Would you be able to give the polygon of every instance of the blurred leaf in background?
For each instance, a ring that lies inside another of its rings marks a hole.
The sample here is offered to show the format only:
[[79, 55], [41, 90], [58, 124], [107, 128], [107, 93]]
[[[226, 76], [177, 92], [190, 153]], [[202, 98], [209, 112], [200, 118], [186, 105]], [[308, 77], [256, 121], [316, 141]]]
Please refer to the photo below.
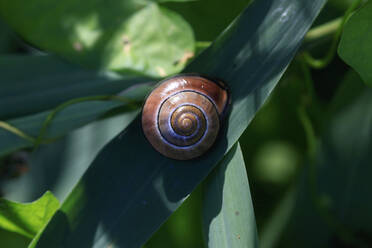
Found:
[[1, 19], [0, 21], [0, 54], [7, 53], [5, 52], [11, 51], [14, 45], [14, 41], [13, 38], [12, 33], [6, 24], [5, 25]]
[[74, 0], [60, 1], [39, 0], [33, 1], [18, 0], [12, 1], [0, 0], [0, 15], [12, 28], [26, 40], [38, 48], [58, 55], [70, 61], [92, 68], [107, 69], [123, 73], [132, 72], [157, 77], [161, 77], [178, 72], [183, 68], [188, 59], [194, 55], [194, 38], [192, 29], [186, 21], [177, 13], [159, 5], [154, 1], [131, 0], [127, 1], [106, 1], [90, 0], [83, 3]]
[[[355, 76], [355, 72], [350, 72], [345, 79], [333, 102], [332, 117], [320, 141], [315, 162], [308, 161], [297, 185], [295, 201], [286, 206], [294, 209], [289, 218], [288, 225], [283, 225], [286, 230], [281, 240], [281, 247], [296, 247], [300, 242], [303, 247], [370, 247], [372, 243], [370, 238], [372, 234], [372, 216], [369, 210], [372, 206], [369, 195], [372, 181], [368, 179], [371, 173], [372, 125], [371, 105], [372, 91], [364, 86], [359, 78]], [[318, 238], [315, 239], [308, 235], [309, 231]]]
[[343, 32], [338, 51], [341, 57], [344, 61], [355, 69], [361, 76], [366, 84], [372, 87], [372, 63], [371, 59], [372, 55], [372, 2], [368, 2], [351, 17], [346, 24]]

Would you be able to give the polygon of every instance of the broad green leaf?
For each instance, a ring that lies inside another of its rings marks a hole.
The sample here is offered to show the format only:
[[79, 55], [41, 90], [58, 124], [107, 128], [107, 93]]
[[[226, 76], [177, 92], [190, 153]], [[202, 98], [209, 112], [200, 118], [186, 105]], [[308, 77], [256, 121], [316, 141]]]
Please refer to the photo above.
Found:
[[134, 71], [148, 75], [159, 77], [178, 72], [184, 67], [188, 56], [194, 52], [194, 40], [192, 31], [187, 22], [176, 13], [163, 7], [154, 2], [141, 0], [111, 1], [90, 0], [84, 2], [73, 0], [68, 0], [61, 2], [57, 0], [39, 0], [35, 1], [19, 0], [10, 1], [6, 0], [0, 0], [0, 16], [18, 33], [27, 41], [40, 48], [58, 55], [69, 60], [91, 68], [107, 69], [122, 72]]
[[304, 36], [325, 2], [324, 0], [306, 1], [289, 0], [285, 1], [261, 0], [255, 2], [241, 14], [215, 42], [186, 68], [185, 72], [197, 72], [221, 79], [230, 87], [232, 98], [231, 113], [213, 148], [201, 158], [188, 161], [175, 161], [162, 156], [154, 150], [146, 140], [142, 132], [139, 117], [101, 151], [43, 232], [31, 247], [82, 247], [104, 247], [111, 246], [140, 247], [180, 205], [189, 194], [210, 172], [236, 142], [259, 108], [267, 98], [295, 54]]
[[26, 204], [14, 202], [4, 199], [0, 199], [0, 228], [12, 232], [17, 233], [28, 238], [32, 238], [43, 228], [53, 215], [59, 207], [59, 201], [54, 197], [52, 193], [48, 191], [42, 197], [35, 201], [31, 203], [26, 203]]
[[362, 79], [370, 86], [372, 86], [372, 63], [371, 59], [372, 55], [372, 2], [369, 1], [360, 9], [353, 15], [350, 18], [345, 25], [341, 39], [339, 47], [338, 52], [341, 58], [361, 75]]
[[203, 222], [206, 240], [208, 247], [221, 248], [258, 247], [258, 240], [254, 213], [249, 186], [243, 155], [239, 143], [236, 143], [225, 156], [213, 173], [209, 177], [205, 186], [203, 210]]
[[[101, 117], [110, 110], [114, 110], [120, 107], [126, 108], [125, 111], [134, 111], [133, 107], [120, 101], [88, 101], [74, 104], [57, 113], [57, 114], [50, 124], [44, 137], [46, 139], [50, 139], [57, 138], [77, 128], [96, 120]], [[11, 125], [36, 138], [40, 133], [44, 122], [51, 112], [52, 111], [46, 111], [40, 113], [7, 121]], [[0, 128], [0, 155], [3, 155], [21, 148], [32, 147], [34, 144], [30, 141], [14, 134], [4, 129]], [[148, 84], [141, 84], [123, 91], [120, 95], [137, 103], [142, 101], [146, 94], [148, 94], [150, 87]]]
[[3, 230], [4, 229], [0, 229], [0, 236], [1, 244], [3, 247], [20, 248], [26, 248], [30, 242], [30, 239], [26, 237], [16, 233]]
[[136, 84], [150, 81], [149, 78], [134, 76], [120, 76], [114, 73], [90, 71], [81, 68], [81, 67], [67, 63], [53, 56], [11, 56], [7, 55], [0, 57], [0, 73], [1, 77], [0, 106], [0, 120], [4, 120], [49, 110], [66, 101], [75, 98], [93, 95], [105, 95], [116, 94], [125, 89]]

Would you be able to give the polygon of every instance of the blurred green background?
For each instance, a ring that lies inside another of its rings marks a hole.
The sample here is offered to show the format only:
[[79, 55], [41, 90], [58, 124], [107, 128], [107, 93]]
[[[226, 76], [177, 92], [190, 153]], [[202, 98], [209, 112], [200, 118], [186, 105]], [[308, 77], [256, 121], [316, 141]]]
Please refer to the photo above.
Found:
[[[365, 86], [358, 75], [336, 56], [330, 65], [323, 69], [305, 71], [299, 56], [293, 61], [270, 98], [254, 119], [240, 139], [251, 188], [261, 247], [372, 247], [372, 201], [371, 196], [372, 176], [372, 89]], [[35, 151], [27, 150], [15, 153], [2, 158], [0, 168], [0, 194], [12, 200], [25, 201], [34, 200], [49, 188], [62, 201], [71, 188], [65, 185], [74, 185], [101, 147], [121, 130], [123, 125], [131, 121], [135, 113], [101, 120], [76, 130], [52, 144], [41, 147]], [[184, 3], [163, 3], [165, 7], [178, 13], [191, 25], [196, 41], [196, 52], [203, 49], [197, 45], [213, 40], [238, 14], [248, 4], [248, 0], [225, 1], [206, 0]], [[192, 248], [204, 247], [201, 221], [203, 186], [199, 187], [147, 243], [145, 248], [165, 247]], [[37, 54], [41, 52], [29, 44], [12, 31], [10, 27], [0, 20], [0, 55], [11, 54]], [[320, 25], [342, 16], [352, 0], [330, 0], [313, 26]], [[307, 48], [316, 56], [322, 56], [329, 50], [330, 40], [326, 39]], [[306, 72], [310, 73], [313, 93], [309, 93]], [[308, 140], [315, 140], [315, 145]]]

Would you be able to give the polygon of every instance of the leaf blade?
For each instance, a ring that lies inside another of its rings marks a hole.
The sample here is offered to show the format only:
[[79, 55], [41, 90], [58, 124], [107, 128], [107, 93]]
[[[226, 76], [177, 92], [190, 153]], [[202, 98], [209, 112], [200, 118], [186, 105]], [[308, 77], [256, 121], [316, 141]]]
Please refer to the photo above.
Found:
[[258, 247], [258, 241], [255, 218], [251, 197], [247, 175], [242, 152], [239, 143], [236, 143], [225, 156], [216, 169], [208, 179], [205, 187], [203, 209], [203, 220], [205, 236], [207, 240], [208, 247], [214, 247], [218, 248], [227, 247]]
[[28, 238], [33, 238], [37, 234], [39, 230], [43, 228], [59, 207], [59, 201], [55, 198], [51, 192], [47, 191], [44, 195], [37, 200], [31, 203], [24, 204], [10, 201], [5, 199], [0, 199], [0, 208], [1, 212], [0, 219], [0, 227], [2, 229], [20, 234]]
[[[31, 3], [24, 0], [16, 0], [11, 2], [0, 0], [0, 14], [11, 27], [26, 40], [40, 48], [58, 55], [70, 61], [90, 68], [116, 71], [122, 73], [135, 72], [155, 77], [160, 77], [179, 72], [184, 66], [186, 61], [182, 61], [183, 56], [188, 53], [193, 53], [194, 47], [194, 40], [191, 28], [181, 16], [171, 10], [161, 7], [157, 2], [136, 0], [104, 2], [97, 0], [90, 0], [83, 5], [74, 0], [68, 0], [63, 2], [40, 0]], [[182, 63], [174, 63], [179, 60]]]

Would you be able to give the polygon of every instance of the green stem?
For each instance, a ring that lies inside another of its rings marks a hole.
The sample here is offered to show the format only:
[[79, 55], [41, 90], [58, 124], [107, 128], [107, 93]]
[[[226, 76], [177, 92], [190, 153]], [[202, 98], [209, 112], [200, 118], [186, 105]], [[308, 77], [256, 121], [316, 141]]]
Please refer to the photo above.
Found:
[[195, 45], [197, 50], [204, 49], [210, 46], [212, 42], [208, 41], [197, 41]]
[[33, 137], [27, 134], [21, 130], [10, 124], [6, 122], [2, 121], [0, 121], [0, 128], [4, 128], [3, 129], [20, 137], [31, 142], [32, 143], [34, 143], [36, 139]]
[[57, 114], [69, 106], [75, 104], [88, 101], [102, 101], [113, 100], [120, 101], [133, 107], [137, 107], [136, 101], [121, 96], [109, 95], [103, 95], [99, 96], [94, 96], [84, 97], [73, 99], [63, 103], [55, 108], [46, 118], [42, 125], [40, 132], [34, 143], [34, 148], [36, 149], [41, 144], [49, 126], [50, 126], [53, 120]]
[[304, 43], [312, 43], [316, 41], [332, 35], [337, 31], [342, 22], [343, 17], [340, 17], [333, 20], [313, 28], [307, 33], [304, 39]]
[[299, 63], [301, 67], [302, 72], [304, 76], [305, 81], [306, 95], [311, 101], [317, 98], [314, 87], [314, 83], [312, 77], [310, 69], [304, 57], [303, 56], [301, 57], [300, 55], [299, 59]]
[[[337, 48], [340, 37], [345, 24], [348, 19], [356, 8], [360, 5], [363, 0], [355, 0], [349, 7], [345, 13], [341, 20], [337, 20], [337, 19], [332, 23], [325, 27], [324, 30], [320, 29], [316, 32], [318, 32], [322, 34], [329, 32], [335, 29], [336, 25], [338, 24], [337, 28], [333, 37], [333, 39], [330, 48], [328, 52], [324, 58], [319, 59], [312, 57], [310, 53], [308, 52], [304, 52], [303, 55], [307, 63], [312, 67], [316, 69], [321, 69], [327, 66], [333, 59], [337, 51]], [[313, 39], [314, 37], [315, 36], [320, 34], [312, 33]]]
[[122, 102], [134, 108], [138, 108], [138, 102], [132, 99], [126, 98], [121, 96], [111, 95], [101, 95], [99, 96], [91, 96], [78, 98], [70, 100], [61, 104], [51, 111], [46, 118], [43, 123], [38, 136], [36, 138], [29, 135], [24, 132], [16, 127], [4, 121], [0, 121], [0, 128], [1, 128], [22, 138], [34, 144], [35, 149], [41, 144], [53, 142], [56, 139], [45, 139], [44, 137], [46, 133], [48, 128], [57, 114], [69, 106], [74, 104], [89, 101], [108, 101], [113, 100]]

